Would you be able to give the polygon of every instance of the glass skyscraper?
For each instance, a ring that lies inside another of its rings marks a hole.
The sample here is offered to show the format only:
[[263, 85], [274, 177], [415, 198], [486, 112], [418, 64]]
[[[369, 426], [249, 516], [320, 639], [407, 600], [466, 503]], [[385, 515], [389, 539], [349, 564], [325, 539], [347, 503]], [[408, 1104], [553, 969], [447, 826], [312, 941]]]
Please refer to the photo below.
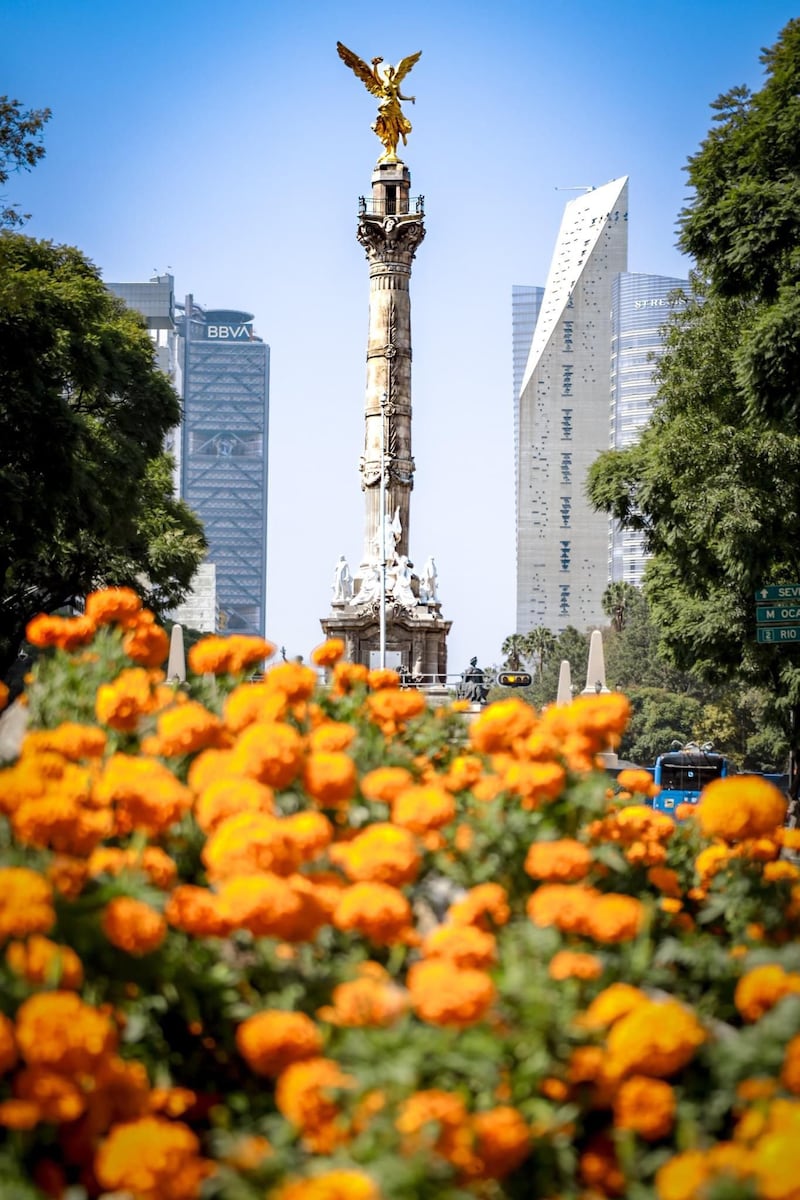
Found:
[[215, 566], [220, 631], [264, 635], [266, 596], [267, 474], [269, 393], [269, 347], [254, 333], [252, 314], [235, 310], [204, 310], [188, 296], [178, 319], [182, 350], [183, 382], [183, 421], [181, 431], [181, 496], [201, 519], [209, 545], [209, 559]]
[[[611, 285], [611, 380], [609, 445], [613, 449], [623, 449], [635, 443], [652, 413], [656, 388], [653, 376], [655, 365], [664, 348], [664, 327], [670, 314], [684, 306], [689, 281], [658, 275], [622, 272], [615, 276]], [[642, 535], [638, 532], [621, 530], [618, 522], [611, 520], [609, 534], [608, 574], [611, 581], [623, 581], [637, 585], [641, 583], [645, 560]]]

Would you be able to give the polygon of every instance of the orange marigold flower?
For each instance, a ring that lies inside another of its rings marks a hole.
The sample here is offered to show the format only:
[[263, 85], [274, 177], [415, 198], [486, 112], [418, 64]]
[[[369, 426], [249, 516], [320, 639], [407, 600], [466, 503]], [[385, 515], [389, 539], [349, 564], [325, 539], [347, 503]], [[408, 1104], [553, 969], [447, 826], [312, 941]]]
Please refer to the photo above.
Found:
[[16, 1075], [13, 1087], [15, 1099], [35, 1104], [38, 1110], [40, 1120], [55, 1123], [64, 1123], [76, 1120], [86, 1109], [86, 1098], [77, 1083], [59, 1072], [37, 1066], [25, 1068]]
[[763, 869], [762, 876], [765, 882], [796, 881], [800, 876], [800, 870], [797, 865], [785, 860], [771, 862], [765, 862]]
[[474, 1150], [480, 1163], [478, 1173], [481, 1178], [503, 1179], [523, 1163], [529, 1154], [531, 1146], [530, 1130], [522, 1114], [512, 1106], [500, 1106], [475, 1114], [472, 1119], [472, 1127], [475, 1141]]
[[334, 831], [332, 824], [324, 814], [314, 811], [301, 811], [284, 818], [282, 823], [286, 834], [294, 843], [301, 862], [308, 862], [312, 860], [326, 848], [333, 841]]
[[616, 780], [618, 785], [630, 792], [648, 796], [652, 796], [660, 790], [654, 783], [653, 775], [648, 771], [642, 768], [628, 768], [619, 772]]
[[85, 859], [56, 854], [51, 859], [46, 869], [47, 879], [59, 894], [69, 899], [75, 899], [82, 891], [89, 877], [88, 866]]
[[22, 937], [34, 933], [47, 933], [56, 920], [52, 900], [52, 888], [49, 882], [36, 871], [21, 867], [0, 868], [0, 941], [12, 937]]
[[311, 652], [311, 660], [318, 666], [328, 668], [332, 667], [342, 659], [345, 651], [345, 643], [343, 639], [334, 637], [328, 639]]
[[539, 886], [529, 899], [526, 906], [527, 913], [534, 924], [545, 927], [554, 926], [563, 932], [572, 933], [583, 933], [586, 929], [590, 911], [600, 898], [600, 893], [592, 888], [577, 884], [546, 883]]
[[731, 856], [729, 847], [725, 843], [717, 842], [704, 848], [697, 856], [695, 860], [695, 869], [702, 885], [706, 886], [713, 877], [728, 864]]
[[707, 1036], [701, 1024], [690, 1010], [674, 1000], [660, 1002], [648, 1000], [637, 1005], [613, 1025], [608, 1035], [607, 1046], [612, 1071], [617, 1075], [645, 1074], [657, 1077], [666, 1077], [678, 1071], [692, 1059], [698, 1047], [706, 1041]]
[[481, 928], [488, 929], [505, 925], [511, 916], [506, 890], [499, 884], [488, 883], [474, 886], [462, 898], [451, 905], [447, 913], [447, 920], [455, 924], [476, 925]]
[[590, 1138], [579, 1158], [579, 1169], [581, 1180], [594, 1192], [604, 1197], [622, 1196], [625, 1191], [625, 1177], [620, 1169], [614, 1144], [607, 1134], [599, 1134]]
[[37, 985], [49, 984], [65, 989], [79, 989], [83, 981], [83, 970], [80, 958], [70, 947], [58, 944], [38, 934], [33, 934], [25, 941], [10, 942], [6, 952], [6, 960], [12, 972], [26, 979], [29, 983]]
[[355, 727], [345, 722], [325, 720], [310, 732], [307, 737], [308, 748], [313, 752], [325, 752], [344, 751], [350, 746], [357, 734]]
[[220, 883], [218, 898], [218, 913], [231, 929], [237, 928], [248, 929], [255, 937], [275, 937], [287, 941], [309, 940], [328, 918], [327, 912], [315, 897], [313, 886], [300, 876], [286, 878], [264, 871], [257, 874], [239, 875]]
[[573, 882], [584, 878], [590, 869], [593, 860], [591, 851], [583, 844], [572, 838], [564, 838], [559, 840], [536, 842], [530, 846], [525, 859], [524, 870], [533, 878], [562, 883]]
[[396, 888], [380, 882], [364, 882], [355, 884], [343, 890], [333, 915], [333, 923], [340, 930], [357, 932], [377, 945], [386, 945], [405, 940], [410, 930], [412, 915], [410, 904], [403, 894]]
[[314, 1022], [304, 1013], [267, 1009], [248, 1018], [237, 1027], [235, 1037], [238, 1050], [253, 1071], [260, 1075], [276, 1077], [292, 1063], [320, 1056], [322, 1048], [322, 1036]]
[[385, 969], [378, 964], [369, 962], [361, 965], [360, 978], [337, 985], [332, 992], [332, 1005], [321, 1008], [317, 1014], [321, 1019], [335, 1025], [349, 1027], [386, 1027], [393, 1023], [408, 1009], [408, 994], [395, 984]]
[[489, 754], [513, 748], [516, 742], [530, 734], [537, 721], [536, 713], [531, 707], [519, 698], [511, 698], [490, 705], [480, 713], [470, 725], [469, 734], [471, 744], [478, 752]]
[[168, 657], [170, 645], [169, 637], [164, 629], [156, 623], [154, 615], [148, 610], [137, 615], [127, 627], [123, 640], [123, 650], [129, 658], [140, 666], [153, 668], [161, 666]]
[[100, 840], [114, 832], [111, 814], [92, 806], [90, 776], [88, 771], [74, 764], [65, 763], [63, 776], [57, 780], [52, 780], [43, 795], [23, 801], [12, 814], [11, 821], [15, 836], [22, 844], [51, 848], [59, 853], [78, 855], [89, 853]]
[[399, 674], [396, 670], [389, 668], [376, 668], [370, 670], [367, 679], [368, 687], [373, 691], [378, 691], [384, 689], [398, 689], [400, 685], [400, 678]]
[[734, 1003], [744, 1019], [750, 1022], [757, 1021], [787, 995], [800, 993], [800, 973], [788, 973], [778, 964], [765, 964], [754, 968], [748, 972], [739, 980], [734, 995]]
[[231, 749], [220, 749], [210, 748], [200, 752], [190, 763], [187, 776], [187, 781], [190, 788], [195, 795], [199, 795], [205, 788], [218, 779], [236, 777], [241, 777], [241, 772], [235, 772], [231, 764], [233, 753]]
[[496, 942], [493, 935], [473, 925], [446, 923], [436, 927], [425, 937], [421, 948], [423, 956], [428, 959], [444, 959], [459, 967], [482, 969], [490, 968], [497, 960]]
[[800, 1035], [796, 1035], [788, 1041], [785, 1048], [783, 1064], [781, 1072], [781, 1082], [786, 1089], [796, 1095], [800, 1095]]
[[392, 819], [394, 823], [420, 835], [441, 828], [453, 820], [456, 814], [456, 804], [452, 794], [437, 784], [410, 786], [395, 797], [392, 806]]
[[191, 646], [188, 652], [188, 661], [191, 671], [196, 674], [239, 674], [263, 661], [271, 657], [275, 650], [275, 646], [261, 637], [241, 635], [232, 635], [227, 637], [209, 636]]
[[787, 805], [786, 798], [774, 785], [761, 777], [742, 775], [713, 780], [702, 792], [696, 815], [704, 834], [709, 837], [719, 837], [729, 842], [770, 834], [784, 823]]
[[331, 693], [335, 696], [347, 695], [359, 686], [365, 686], [370, 669], [365, 665], [340, 661], [334, 668], [331, 684]]
[[0, 710], [4, 709], [7, 706], [10, 693], [6, 684], [0, 681]]
[[447, 774], [440, 777], [439, 782], [450, 791], [457, 792], [471, 788], [482, 776], [484, 767], [482, 761], [477, 755], [463, 754], [455, 757], [451, 763]]
[[18, 1010], [16, 1018], [16, 1037], [20, 1054], [29, 1065], [46, 1067], [64, 1074], [91, 1074], [100, 1059], [114, 1051], [116, 1044], [116, 1032], [108, 1016], [83, 1002], [73, 991], [49, 991], [36, 994], [24, 1001]]
[[703, 1189], [711, 1174], [706, 1157], [701, 1151], [691, 1150], [674, 1156], [658, 1169], [655, 1179], [655, 1186], [658, 1200], [695, 1200], [703, 1194]]
[[150, 953], [159, 947], [166, 936], [167, 926], [163, 916], [149, 905], [129, 897], [120, 896], [113, 899], [106, 905], [101, 922], [104, 933], [111, 943], [131, 955], [140, 956]]
[[217, 896], [206, 888], [185, 884], [174, 889], [165, 908], [165, 918], [170, 925], [193, 936], [202, 937], [222, 937], [227, 935], [230, 930], [229, 921], [221, 914]]
[[272, 667], [267, 674], [265, 681], [268, 688], [275, 693], [283, 695], [288, 703], [295, 704], [310, 699], [317, 687], [317, 674], [313, 669], [297, 662], [282, 662]]
[[29, 1130], [35, 1127], [40, 1119], [40, 1109], [36, 1103], [26, 1100], [13, 1099], [0, 1102], [0, 1128], [6, 1128], [14, 1130]]
[[85, 725], [75, 722], [63, 722], [54, 729], [31, 730], [27, 732], [23, 740], [21, 751], [21, 755], [36, 754], [52, 751], [72, 761], [77, 762], [85, 758], [94, 758], [101, 757], [106, 747], [107, 737], [106, 733], [95, 726]]
[[332, 862], [341, 867], [349, 879], [354, 882], [378, 882], [397, 887], [414, 882], [420, 869], [422, 859], [414, 836], [409, 830], [384, 822], [375, 822], [350, 840], [333, 846], [329, 853]]
[[583, 980], [592, 980], [600, 977], [603, 971], [603, 965], [600, 959], [591, 954], [564, 950], [556, 953], [550, 961], [547, 973], [555, 980], [559, 981], [571, 978]]
[[610, 943], [617, 943], [630, 940], [637, 936], [644, 926], [647, 914], [644, 905], [635, 897], [621, 894], [607, 893], [599, 896], [587, 912], [584, 927], [586, 935], [598, 941]]
[[131, 731], [135, 730], [141, 718], [155, 709], [155, 699], [153, 691], [154, 680], [150, 671], [140, 667], [122, 670], [112, 683], [102, 684], [97, 691], [95, 703], [95, 710], [98, 720], [102, 723], [120, 731]]
[[521, 807], [529, 811], [535, 810], [544, 802], [556, 799], [562, 794], [566, 781], [566, 772], [562, 764], [551, 762], [531, 762], [514, 760], [505, 765], [501, 773], [501, 778], [505, 789], [521, 798]]
[[460, 969], [447, 960], [436, 959], [414, 963], [408, 972], [407, 981], [411, 1006], [420, 1019], [432, 1024], [465, 1028], [483, 1019], [495, 999], [495, 987], [489, 975], [477, 969]]
[[13, 1022], [0, 1012], [0, 1076], [15, 1068], [18, 1058]]
[[192, 806], [192, 793], [159, 761], [145, 757], [115, 754], [107, 761], [102, 775], [93, 788], [93, 797], [96, 803], [114, 806], [117, 832], [122, 835], [138, 828], [150, 836], [157, 836], [179, 820]]
[[242, 812], [259, 812], [269, 815], [274, 813], [274, 793], [272, 788], [253, 779], [242, 776], [233, 776], [229, 775], [213, 780], [199, 794], [195, 804], [195, 817], [200, 828], [207, 834], [212, 834], [226, 818]]
[[279, 875], [291, 875], [301, 862], [297, 844], [285, 827], [283, 820], [262, 812], [244, 811], [224, 819], [209, 836], [201, 854], [211, 881], [264, 870]]
[[[311, 1149], [335, 1146], [337, 1139], [332, 1128], [339, 1114], [339, 1105], [334, 1093], [353, 1086], [354, 1081], [344, 1073], [335, 1061], [322, 1057], [316, 1057], [291, 1064], [279, 1075], [275, 1091], [275, 1102], [278, 1109], [289, 1122], [298, 1128]], [[340, 1130], [339, 1141], [344, 1134]]]
[[142, 611], [142, 603], [139, 597], [132, 589], [125, 587], [112, 587], [93, 592], [86, 597], [85, 614], [97, 626], [114, 623], [126, 625]]
[[415, 689], [404, 690], [384, 688], [368, 695], [365, 706], [367, 715], [381, 730], [388, 737], [392, 737], [412, 719], [425, 711], [426, 703], [424, 695]]
[[665, 895], [676, 899], [682, 896], [679, 877], [673, 869], [660, 866], [651, 866], [647, 873], [648, 881]]
[[381, 1200], [381, 1195], [376, 1184], [369, 1176], [358, 1170], [352, 1169], [339, 1169], [321, 1172], [317, 1175], [289, 1182], [270, 1194], [270, 1200]]
[[248, 726], [257, 722], [272, 722], [282, 720], [286, 714], [288, 702], [284, 694], [274, 690], [264, 682], [245, 681], [234, 689], [225, 699], [223, 709], [225, 727], [233, 733], [239, 733]]
[[231, 755], [230, 763], [234, 773], [241, 773], [277, 789], [286, 788], [299, 774], [303, 759], [303, 744], [299, 734], [292, 726], [276, 721], [272, 722], [258, 722], [249, 726], [241, 733]]
[[472, 1135], [469, 1119], [464, 1101], [460, 1096], [442, 1089], [427, 1089], [413, 1094], [400, 1105], [394, 1125], [403, 1138], [406, 1151], [416, 1153], [428, 1147], [456, 1166], [473, 1168], [477, 1165], [471, 1149]]
[[165, 757], [174, 757], [193, 753], [205, 748], [219, 746], [224, 728], [221, 720], [199, 703], [190, 700], [162, 712], [158, 717], [156, 735], [142, 741], [142, 752]]
[[90, 856], [88, 864], [89, 874], [94, 877], [104, 873], [115, 876], [126, 870], [139, 870], [157, 887], [167, 890], [174, 882], [177, 875], [177, 863], [158, 846], [144, 846], [141, 851], [103, 846], [95, 849]]
[[303, 773], [303, 783], [306, 791], [317, 803], [326, 808], [333, 808], [350, 800], [355, 793], [357, 782], [357, 773], [354, 761], [343, 751], [311, 752], [305, 763]]
[[95, 1156], [94, 1172], [104, 1191], [126, 1193], [140, 1200], [197, 1200], [203, 1180], [214, 1171], [214, 1163], [200, 1157], [200, 1145], [197, 1137], [186, 1124], [154, 1116], [145, 1116], [135, 1120], [115, 1125], [100, 1146]]
[[361, 792], [369, 800], [390, 804], [396, 799], [399, 794], [413, 784], [413, 777], [407, 769], [402, 767], [380, 767], [364, 775], [361, 781]]
[[579, 1023], [586, 1028], [606, 1028], [647, 1001], [647, 996], [639, 989], [622, 981], [612, 984], [597, 995], [579, 1019]]
[[51, 616], [40, 613], [29, 622], [26, 628], [26, 638], [29, 643], [40, 648], [57, 648], [70, 651], [85, 645], [92, 640], [96, 632], [95, 623], [86, 616], [72, 617]]
[[676, 1107], [675, 1093], [669, 1084], [661, 1080], [635, 1075], [623, 1081], [614, 1099], [614, 1122], [617, 1128], [632, 1130], [646, 1140], [657, 1140], [666, 1136], [671, 1130], [674, 1123]]

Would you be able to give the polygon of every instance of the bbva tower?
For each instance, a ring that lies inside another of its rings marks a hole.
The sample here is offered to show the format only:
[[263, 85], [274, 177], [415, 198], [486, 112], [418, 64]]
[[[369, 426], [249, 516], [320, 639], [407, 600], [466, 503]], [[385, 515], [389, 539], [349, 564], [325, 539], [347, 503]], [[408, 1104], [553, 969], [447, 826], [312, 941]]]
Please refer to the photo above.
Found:
[[608, 582], [608, 515], [592, 510], [584, 492], [590, 463], [609, 446], [611, 285], [614, 276], [627, 270], [628, 181], [626, 176], [578, 196], [566, 205], [520, 388], [517, 421], [517, 630], [524, 633], [540, 625], [560, 631], [570, 624], [580, 629], [605, 623], [600, 600]]

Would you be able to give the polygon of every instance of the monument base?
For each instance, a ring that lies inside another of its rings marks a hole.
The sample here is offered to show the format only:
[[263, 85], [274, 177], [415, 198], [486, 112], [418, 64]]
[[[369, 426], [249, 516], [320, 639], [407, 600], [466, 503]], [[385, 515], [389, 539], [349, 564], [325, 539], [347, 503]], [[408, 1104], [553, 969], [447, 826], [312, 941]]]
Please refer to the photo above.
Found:
[[[442, 618], [439, 604], [420, 604], [414, 609], [387, 604], [385, 645], [388, 665], [392, 665], [421, 685], [447, 684], [447, 636], [453, 623]], [[377, 603], [363, 608], [343, 603], [334, 605], [329, 616], [321, 619], [321, 625], [326, 638], [341, 638], [345, 643], [345, 657], [347, 661], [373, 667], [377, 664], [380, 651], [380, 617]]]

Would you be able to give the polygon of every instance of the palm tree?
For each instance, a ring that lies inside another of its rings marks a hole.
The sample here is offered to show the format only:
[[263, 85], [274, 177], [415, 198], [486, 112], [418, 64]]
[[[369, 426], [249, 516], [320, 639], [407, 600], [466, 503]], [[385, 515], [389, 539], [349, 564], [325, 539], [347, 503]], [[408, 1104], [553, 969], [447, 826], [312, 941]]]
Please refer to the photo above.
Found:
[[505, 665], [509, 667], [513, 670], [519, 670], [521, 666], [521, 660], [526, 656], [525, 645], [525, 635], [515, 633], [505, 638], [501, 646], [501, 652], [505, 658]]
[[541, 675], [547, 662], [555, 650], [556, 638], [552, 631], [547, 627], [540, 625], [532, 630], [524, 637], [525, 651], [525, 657], [536, 662], [537, 666], [537, 672]]
[[639, 594], [639, 590], [635, 585], [622, 581], [616, 581], [609, 584], [603, 594], [601, 602], [604, 613], [610, 618], [613, 629], [619, 634], [624, 629], [629, 609]]

